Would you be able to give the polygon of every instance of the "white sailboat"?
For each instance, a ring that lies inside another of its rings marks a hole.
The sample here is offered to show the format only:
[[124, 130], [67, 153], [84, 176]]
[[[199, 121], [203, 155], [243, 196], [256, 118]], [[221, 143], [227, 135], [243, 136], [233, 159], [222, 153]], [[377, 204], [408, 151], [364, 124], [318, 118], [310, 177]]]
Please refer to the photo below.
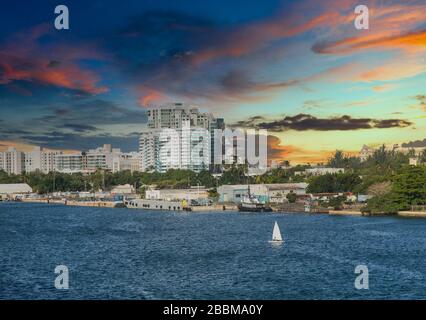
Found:
[[283, 241], [279, 227], [276, 221], [275, 222], [273, 230], [272, 238], [273, 239], [268, 242], [275, 243], [282, 243]]

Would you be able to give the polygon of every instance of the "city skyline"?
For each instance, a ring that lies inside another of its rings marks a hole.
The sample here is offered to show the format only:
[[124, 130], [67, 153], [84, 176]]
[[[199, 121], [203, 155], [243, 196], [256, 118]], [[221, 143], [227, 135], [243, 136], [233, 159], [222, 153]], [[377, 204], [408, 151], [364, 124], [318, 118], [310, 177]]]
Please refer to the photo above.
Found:
[[53, 26], [55, 2], [29, 3], [23, 8], [11, 2], [5, 4], [1, 13], [0, 50], [0, 148], [11, 145], [27, 151], [34, 145], [55, 149], [84, 150], [108, 143], [127, 151], [137, 150], [140, 130], [147, 123], [146, 108], [170, 102], [188, 103], [224, 119], [228, 125], [269, 130], [268, 146], [270, 159], [288, 160], [293, 163], [310, 163], [325, 162], [332, 151], [340, 149], [350, 154], [358, 152], [364, 144], [374, 146], [426, 139], [426, 100], [424, 86], [426, 82], [426, 4], [421, 1], [366, 1], [370, 15], [370, 30], [357, 30], [354, 26], [354, 9], [358, 1], [265, 1], [261, 3], [234, 1], [159, 3], [148, 1], [129, 1], [126, 7], [117, 7], [114, 1], [91, 3], [76, 1], [69, 5], [71, 30], [56, 30]]

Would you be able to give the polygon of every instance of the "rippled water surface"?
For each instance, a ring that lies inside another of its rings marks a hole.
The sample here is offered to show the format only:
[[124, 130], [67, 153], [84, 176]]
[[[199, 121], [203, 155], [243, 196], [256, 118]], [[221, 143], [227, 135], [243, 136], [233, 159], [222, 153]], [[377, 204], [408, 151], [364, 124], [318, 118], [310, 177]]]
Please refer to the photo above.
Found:
[[[194, 213], [147, 211], [128, 209], [109, 209], [21, 203], [0, 203], [0, 299], [390, 299], [426, 299], [426, 220], [385, 217], [340, 217], [324, 215], [289, 214], [243, 214], [234, 212]], [[358, 290], [354, 288], [355, 267], [360, 264], [368, 265], [369, 272], [369, 290]], [[56, 265], [65, 265], [69, 268], [70, 290], [59, 290], [54, 287]], [[279, 223], [285, 242], [282, 246], [269, 243], [274, 221]]]

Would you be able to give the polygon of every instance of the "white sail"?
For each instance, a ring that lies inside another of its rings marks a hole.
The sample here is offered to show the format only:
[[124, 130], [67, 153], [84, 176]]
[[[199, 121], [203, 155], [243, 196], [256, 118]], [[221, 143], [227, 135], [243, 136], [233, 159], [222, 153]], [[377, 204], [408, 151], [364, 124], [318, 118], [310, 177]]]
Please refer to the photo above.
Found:
[[276, 221], [273, 229], [272, 241], [282, 241], [282, 238], [280, 230], [278, 225]]

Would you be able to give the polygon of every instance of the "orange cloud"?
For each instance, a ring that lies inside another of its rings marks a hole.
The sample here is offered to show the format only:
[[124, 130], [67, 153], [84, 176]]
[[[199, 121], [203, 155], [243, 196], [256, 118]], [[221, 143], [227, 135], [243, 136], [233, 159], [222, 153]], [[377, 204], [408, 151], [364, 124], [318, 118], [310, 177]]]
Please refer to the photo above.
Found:
[[[36, 145], [31, 144], [23, 142], [12, 141], [4, 140], [0, 140], [0, 152], [5, 151], [10, 147], [12, 147], [19, 151], [24, 152], [28, 152], [33, 150]], [[68, 150], [59, 150], [67, 154], [71, 154], [81, 152], [77, 150], [66, 149]], [[57, 149], [47, 148], [43, 148], [43, 150], [47, 150], [54, 151], [59, 149]]]
[[108, 91], [108, 87], [102, 87], [96, 86], [98, 79], [93, 73], [88, 71], [82, 70], [74, 66], [70, 66], [62, 68], [58, 70], [45, 70], [37, 71], [32, 74], [33, 78], [40, 81], [40, 82], [57, 86], [70, 89], [76, 89], [81, 90], [88, 93], [94, 94], [98, 94], [103, 93]]
[[384, 84], [382, 85], [374, 86], [372, 89], [373, 91], [378, 92], [382, 92], [394, 89], [397, 86], [393, 84]]
[[349, 16], [341, 14], [335, 11], [329, 11], [308, 19], [307, 20], [303, 14], [295, 13], [291, 16], [283, 14], [279, 15], [273, 19], [256, 23], [247, 24], [225, 34], [221, 34], [220, 43], [214, 46], [193, 54], [192, 61], [196, 64], [200, 64], [215, 59], [225, 57], [239, 57], [257, 50], [261, 47], [275, 40], [292, 37], [320, 27], [331, 27], [340, 23], [346, 23], [350, 20]]
[[11, 147], [15, 148], [20, 151], [25, 152], [33, 150], [34, 146], [34, 145], [29, 144], [21, 142], [11, 141], [0, 140], [0, 152], [7, 150], [10, 146]]
[[[250, 23], [220, 35], [220, 41], [213, 46], [192, 54], [192, 61], [197, 65], [215, 59], [225, 57], [239, 57], [252, 52], [267, 44], [276, 40], [292, 37], [313, 30], [321, 29], [329, 32], [333, 37], [345, 31], [356, 32], [358, 36], [346, 38], [342, 40], [314, 46], [314, 50], [319, 53], [343, 53], [368, 48], [403, 48], [420, 47], [425, 46], [424, 31], [419, 33], [409, 33], [407, 30], [426, 21], [426, 7], [423, 3], [419, 5], [405, 4], [384, 4], [380, 1], [372, 1], [368, 3], [371, 23], [371, 27], [368, 33], [355, 30], [353, 23], [355, 17], [354, 8], [360, 2], [353, 0], [325, 0], [319, 5], [317, 1], [307, 1], [296, 3], [289, 10], [290, 14], [284, 10], [272, 19], [255, 23]], [[307, 12], [320, 12], [311, 18]], [[211, 34], [212, 39], [217, 35]]]
[[143, 87], [139, 90], [142, 91], [143, 95], [139, 100], [139, 105], [143, 107], [148, 107], [154, 103], [158, 103], [165, 99], [166, 97], [164, 94], [157, 90], [150, 88]]
[[[41, 48], [38, 43], [39, 37], [50, 34], [51, 27], [49, 28], [44, 24], [32, 28], [26, 33], [18, 33], [12, 36], [4, 45], [0, 47], [0, 84], [9, 84], [16, 80], [22, 80], [36, 82], [47, 85], [51, 85], [69, 89], [80, 90], [92, 94], [97, 94], [107, 92], [108, 88], [102, 86], [98, 86], [99, 78], [94, 72], [83, 69], [75, 64], [75, 60], [93, 58], [102, 58], [102, 55], [97, 52], [92, 45], [82, 45], [78, 47], [71, 47], [68, 45], [57, 44], [54, 51], [55, 55], [51, 57], [51, 52], [46, 47]], [[60, 61], [55, 61], [57, 57]]]
[[[358, 63], [349, 63], [328, 69], [305, 79], [307, 81], [318, 81], [341, 82], [362, 82], [385, 81], [392, 81], [412, 77], [420, 74], [426, 71], [426, 65], [419, 59], [415, 57], [408, 57], [404, 59], [392, 59], [372, 68], [366, 65], [362, 65]], [[376, 88], [376, 92], [380, 90], [380, 88]], [[386, 88], [390, 88], [388, 84]]]
[[360, 50], [371, 49], [379, 50], [390, 49], [402, 49], [411, 52], [415, 52], [426, 49], [426, 30], [422, 30], [417, 32], [410, 32], [403, 34], [389, 36], [386, 32], [379, 34], [364, 35], [356, 37], [347, 38], [329, 43], [320, 43], [313, 46], [313, 51], [317, 53], [326, 54], [342, 54]]
[[359, 73], [356, 78], [361, 81], [386, 81], [395, 80], [412, 77], [422, 73], [426, 71], [426, 65], [423, 63], [415, 61], [403, 60], [405, 61], [394, 61], [390, 63], [380, 66], [364, 72]]

